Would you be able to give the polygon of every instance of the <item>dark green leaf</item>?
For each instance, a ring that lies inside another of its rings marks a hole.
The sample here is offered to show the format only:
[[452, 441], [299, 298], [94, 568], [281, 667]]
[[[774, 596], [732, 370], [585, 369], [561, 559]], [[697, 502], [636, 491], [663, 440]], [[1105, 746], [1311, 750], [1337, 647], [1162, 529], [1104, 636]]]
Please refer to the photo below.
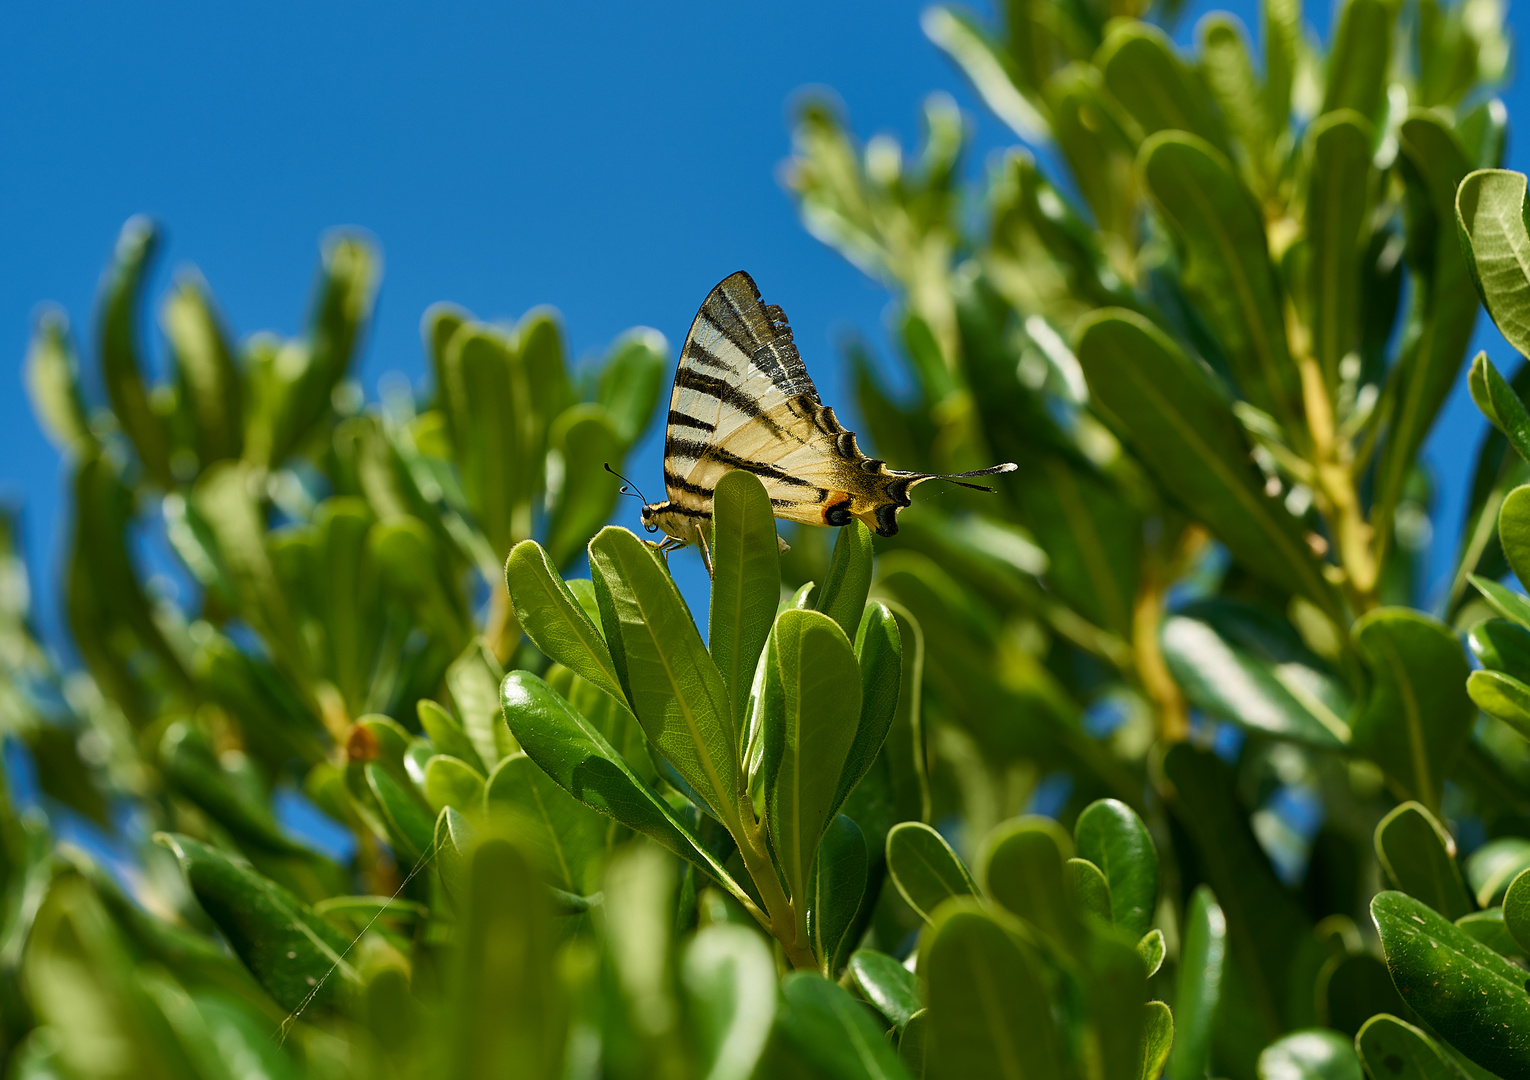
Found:
[[1485, 668], [1500, 671], [1522, 681], [1530, 680], [1530, 630], [1504, 619], [1488, 619], [1476, 624], [1467, 636], [1468, 647]]
[[906, 966], [888, 954], [870, 949], [858, 949], [851, 957], [848, 966], [849, 974], [856, 987], [883, 1016], [891, 1027], [902, 1028], [923, 1006], [918, 979]]
[[1438, 808], [1444, 775], [1469, 735], [1475, 711], [1464, 687], [1469, 670], [1459, 642], [1447, 627], [1426, 615], [1402, 608], [1380, 608], [1367, 613], [1354, 624], [1351, 637], [1374, 677], [1370, 695], [1354, 719], [1352, 746], [1379, 764], [1398, 788], [1428, 808]]
[[1530, 950], [1530, 870], [1522, 872], [1515, 877], [1506, 890], [1502, 907], [1505, 926], [1521, 947]]
[[1376, 827], [1374, 839], [1377, 856], [1390, 881], [1395, 887], [1424, 902], [1449, 919], [1455, 920], [1473, 910], [1455, 860], [1455, 842], [1431, 813], [1415, 802], [1407, 802], [1393, 809]]
[[1504, 498], [1498, 517], [1499, 536], [1505, 557], [1523, 586], [1530, 577], [1530, 484], [1512, 489]]
[[864, 837], [855, 822], [841, 814], [833, 818], [824, 833], [813, 866], [809, 882], [807, 923], [810, 942], [824, 972], [832, 977], [839, 975], [841, 954], [853, 943], [846, 938], [864, 898], [867, 881], [867, 852]]
[[920, 917], [928, 922], [936, 907], [943, 901], [953, 896], [976, 895], [978, 890], [965, 866], [940, 834], [927, 825], [917, 822], [905, 822], [897, 825], [888, 833], [886, 851], [888, 871], [898, 891]]
[[1222, 992], [1222, 982], [1227, 946], [1227, 922], [1210, 889], [1200, 885], [1194, 892], [1187, 910], [1177, 986], [1174, 1040], [1168, 1074], [1175, 1078], [1200, 1078], [1206, 1076], [1210, 1061], [1211, 1043]]
[[1359, 345], [1360, 265], [1368, 238], [1370, 209], [1377, 187], [1372, 166], [1371, 129], [1364, 115], [1348, 109], [1322, 115], [1307, 132], [1309, 162], [1306, 196], [1307, 265], [1306, 298], [1312, 354], [1322, 369], [1331, 395], [1338, 389], [1340, 360]]
[[1105, 799], [1093, 802], [1081, 812], [1074, 826], [1074, 839], [1079, 855], [1088, 860], [1103, 873], [1108, 884], [1108, 895], [1113, 922], [1136, 938], [1148, 933], [1157, 903], [1158, 861], [1156, 849], [1144, 823], [1131, 808], [1118, 800]]
[[1466, 1080], [1465, 1075], [1424, 1031], [1394, 1016], [1383, 1014], [1372, 1017], [1360, 1030], [1355, 1039], [1355, 1046], [1371, 1076], [1377, 1080]]
[[873, 602], [867, 604], [854, 641], [862, 688], [861, 706], [854, 737], [837, 788], [833, 808], [836, 812], [870, 770], [888, 737], [896, 716], [901, 685], [902, 643], [897, 621], [888, 606]]
[[856, 518], [849, 523], [838, 531], [828, 572], [823, 583], [815, 595], [815, 608], [838, 623], [849, 639], [854, 639], [864, 611], [871, 581], [872, 563], [871, 531]]
[[780, 594], [781, 571], [774, 512], [762, 482], [749, 471], [737, 468], [722, 476], [714, 489], [711, 550], [713, 568], [708, 643], [731, 702], [730, 714], [735, 730], [743, 731], [750, 686], [774, 620]]
[[1530, 1000], [1525, 993], [1525, 971], [1465, 933], [1420, 901], [1401, 893], [1386, 891], [1375, 896], [1370, 905], [1393, 981], [1407, 1003], [1440, 1035], [1481, 1066], [1505, 1078], [1530, 1076]]
[[985, 837], [979, 858], [985, 892], [1004, 907], [1065, 946], [1075, 942], [1080, 926], [1076, 916], [1076, 901], [1069, 893], [1064, 863], [1073, 855], [1072, 840], [1054, 819], [1033, 815], [1000, 823]]
[[1473, 912], [1455, 920], [1457, 927], [1478, 941], [1504, 956], [1524, 959], [1529, 953], [1509, 931], [1502, 907], [1494, 907], [1487, 910]]

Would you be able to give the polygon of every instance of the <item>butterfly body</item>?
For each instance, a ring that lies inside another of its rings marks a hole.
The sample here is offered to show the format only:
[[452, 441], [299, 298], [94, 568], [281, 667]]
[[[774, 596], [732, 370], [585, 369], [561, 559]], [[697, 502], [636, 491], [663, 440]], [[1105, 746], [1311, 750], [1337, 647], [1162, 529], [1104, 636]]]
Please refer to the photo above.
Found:
[[842, 427], [831, 408], [823, 405], [793, 341], [791, 328], [781, 307], [763, 304], [752, 277], [740, 270], [714, 287], [695, 317], [680, 358], [671, 396], [664, 460], [667, 500], [643, 506], [644, 527], [667, 533], [666, 548], [695, 542], [705, 553], [715, 485], [728, 470], [745, 469], [762, 479], [777, 518], [815, 525], [844, 526], [857, 517], [883, 537], [897, 533], [897, 512], [910, 504], [909, 490], [925, 480], [1004, 473], [1017, 468], [1011, 462], [976, 472], [945, 475], [893, 470], [860, 452], [854, 433]]

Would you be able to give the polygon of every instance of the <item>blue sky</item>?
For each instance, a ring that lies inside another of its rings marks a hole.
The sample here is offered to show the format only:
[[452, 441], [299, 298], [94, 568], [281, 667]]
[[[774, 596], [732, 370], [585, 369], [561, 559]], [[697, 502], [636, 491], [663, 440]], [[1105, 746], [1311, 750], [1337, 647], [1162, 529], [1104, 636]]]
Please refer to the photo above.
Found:
[[[168, 231], [155, 294], [181, 264], [199, 266], [235, 333], [299, 331], [309, 298], [321, 234], [335, 226], [364, 227], [384, 250], [385, 271], [378, 313], [360, 371], [369, 398], [387, 371], [423, 379], [418, 320], [429, 303], [449, 299], [486, 318], [510, 318], [544, 302], [562, 310], [574, 356], [597, 354], [628, 326], [653, 325], [677, 345], [706, 290], [729, 271], [748, 268], [770, 301], [785, 306], [826, 402], [850, 412], [837, 341], [858, 328], [887, 353], [886, 293], [804, 232], [776, 174], [789, 149], [789, 105], [806, 87], [832, 87], [861, 138], [886, 130], [913, 144], [922, 97], [933, 89], [952, 92], [974, 126], [969, 176], [1011, 139], [918, 29], [918, 1], [767, 4], [265, 4], [255, 8], [159, 1], [133, 5], [16, 3], [7, 7], [0, 82], [0, 346], [9, 355], [0, 389], [0, 499], [22, 506], [44, 628], [56, 634], [63, 470], [35, 423], [22, 389], [21, 362], [38, 302], [62, 304], [83, 344], [90, 339], [97, 280], [123, 220], [144, 211]], [[1453, 539], [1482, 424], [1462, 384], [1427, 449], [1442, 488], [1435, 528]], [[651, 494], [661, 488], [658, 430], [642, 444], [631, 473]], [[698, 561], [685, 555], [674, 564], [688, 594], [704, 597]], [[1509, 368], [1513, 354], [1484, 318], [1478, 344]], [[1430, 578], [1445, 573], [1454, 541], [1437, 548]], [[163, 368], [163, 340], [150, 325], [151, 364]], [[1507, 95], [1512, 118], [1527, 104], [1518, 82]], [[1195, 4], [1182, 26], [1183, 40], [1201, 11], [1226, 5]], [[1510, 165], [1530, 165], [1511, 140]], [[1325, 4], [1307, 17], [1326, 29]], [[1251, 3], [1230, 5], [1250, 22]]]

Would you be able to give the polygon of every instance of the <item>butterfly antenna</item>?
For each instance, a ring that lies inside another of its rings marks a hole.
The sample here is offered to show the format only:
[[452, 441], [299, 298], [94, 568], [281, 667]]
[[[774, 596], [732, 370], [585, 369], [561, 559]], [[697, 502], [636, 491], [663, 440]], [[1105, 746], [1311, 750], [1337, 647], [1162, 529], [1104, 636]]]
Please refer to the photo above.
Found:
[[995, 492], [995, 488], [964, 482], [957, 477], [969, 477], [995, 475], [1009, 473], [1017, 470], [1018, 466], [1014, 463], [1004, 463], [995, 466], [980, 470], [951, 474], [936, 474], [934, 478], [944, 480], [965, 488], [991, 493]]
[[612, 468], [608, 461], [603, 465], [606, 471], [619, 479], [623, 485], [620, 490], [620, 494], [631, 495], [638, 498], [646, 505], [648, 501], [638, 488], [632, 482]]

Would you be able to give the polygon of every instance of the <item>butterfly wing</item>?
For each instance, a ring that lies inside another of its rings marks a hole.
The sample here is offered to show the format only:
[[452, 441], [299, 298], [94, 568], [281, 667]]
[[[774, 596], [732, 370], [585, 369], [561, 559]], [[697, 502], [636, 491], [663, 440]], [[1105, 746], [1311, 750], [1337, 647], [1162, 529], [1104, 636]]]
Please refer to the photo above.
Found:
[[[896, 512], [909, 504], [909, 488], [936, 475], [896, 471], [860, 452], [855, 438], [821, 401], [796, 348], [787, 318], [780, 307], [763, 304], [752, 277], [741, 271], [727, 277], [708, 296], [694, 320], [683, 349], [672, 392], [665, 455], [665, 483], [670, 502], [694, 513], [710, 513], [713, 490], [721, 476], [733, 469], [746, 469], [761, 478], [777, 517], [809, 524], [841, 526], [858, 516], [883, 536], [897, 533]], [[1009, 465], [961, 476], [1013, 470]]]

